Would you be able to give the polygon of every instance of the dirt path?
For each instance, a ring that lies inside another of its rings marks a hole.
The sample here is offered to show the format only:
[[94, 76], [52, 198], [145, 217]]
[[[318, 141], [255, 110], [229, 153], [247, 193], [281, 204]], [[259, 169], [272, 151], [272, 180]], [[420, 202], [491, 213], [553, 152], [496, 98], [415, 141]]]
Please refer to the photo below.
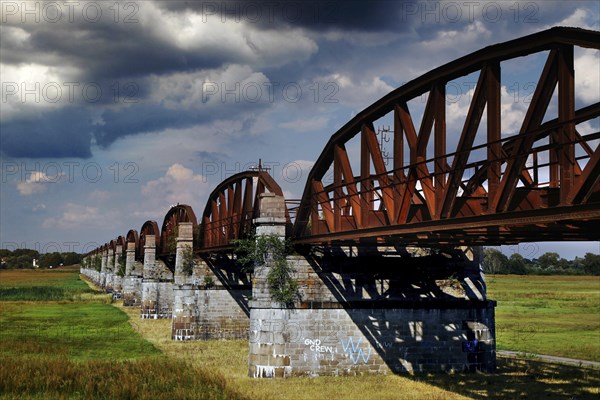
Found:
[[534, 358], [549, 362], [554, 362], [568, 364], [585, 367], [589, 367], [600, 368], [600, 362], [567, 358], [563, 357], [544, 355], [522, 352], [510, 351], [506, 351], [498, 350], [497, 354], [502, 356], [524, 358]]

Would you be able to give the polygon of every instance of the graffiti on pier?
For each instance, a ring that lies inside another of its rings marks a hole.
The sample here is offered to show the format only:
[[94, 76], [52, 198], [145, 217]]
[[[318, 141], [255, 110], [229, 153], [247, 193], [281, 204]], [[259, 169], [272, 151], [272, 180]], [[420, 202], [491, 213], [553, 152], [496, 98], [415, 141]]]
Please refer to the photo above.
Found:
[[359, 347], [363, 338], [359, 338], [356, 342], [352, 336], [349, 336], [345, 344], [343, 339], [340, 339], [344, 352], [349, 356], [355, 366], [362, 358], [363, 363], [368, 363], [371, 355], [371, 347], [368, 348], [368, 352], [365, 352], [363, 348]]
[[304, 340], [305, 345], [309, 347], [310, 351], [318, 353], [329, 353], [333, 354], [334, 350], [333, 351], [333, 346], [326, 346], [321, 344], [321, 340], [319, 339], [308, 339], [308, 338]]

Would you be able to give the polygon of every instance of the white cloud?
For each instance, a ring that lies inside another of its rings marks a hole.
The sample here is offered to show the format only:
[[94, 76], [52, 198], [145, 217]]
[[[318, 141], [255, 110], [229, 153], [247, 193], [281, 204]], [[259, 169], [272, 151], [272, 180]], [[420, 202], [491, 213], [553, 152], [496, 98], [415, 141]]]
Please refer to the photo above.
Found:
[[440, 30], [434, 39], [428, 41], [424, 41], [419, 44], [420, 51], [424, 51], [433, 55], [438, 51], [448, 52], [450, 50], [456, 59], [457, 54], [456, 52], [458, 48], [459, 56], [475, 46], [480, 49], [481, 43], [491, 38], [492, 34], [481, 21], [474, 21], [461, 30]]
[[575, 77], [575, 93], [577, 97], [583, 101], [586, 105], [600, 101], [600, 51], [593, 49], [581, 49], [576, 52], [576, 56], [574, 61]]
[[354, 77], [344, 73], [339, 72], [315, 80], [322, 82], [335, 83], [337, 91], [332, 93], [332, 98], [341, 99], [345, 105], [363, 108], [367, 106], [387, 94], [395, 88], [389, 85], [377, 76], [370, 77], [366, 76], [360, 77]]
[[80, 99], [82, 92], [81, 88], [74, 85], [76, 70], [68, 66], [63, 66], [59, 69], [55, 67], [35, 63], [14, 65], [0, 63], [0, 81], [2, 88], [2, 95], [0, 111], [0, 121], [4, 122], [19, 116], [28, 115], [32, 113], [59, 109], [70, 103], [73, 103]]
[[61, 216], [48, 218], [43, 221], [42, 226], [47, 229], [52, 229], [69, 230], [73, 229], [78, 230], [84, 227], [88, 230], [102, 228], [106, 228], [115, 225], [115, 221], [119, 221], [117, 213], [114, 208], [107, 211], [100, 210], [98, 207], [67, 202], [64, 206], [64, 210]]
[[317, 116], [319, 117], [305, 118], [301, 118], [286, 122], [281, 123], [278, 125], [280, 128], [300, 132], [312, 131], [321, 130], [326, 127], [328, 122], [328, 118], [324, 116]]
[[302, 29], [266, 30], [243, 20], [238, 22], [222, 21], [219, 15], [205, 15], [191, 11], [181, 12], [172, 12], [158, 7], [152, 3], [146, 3], [140, 10], [139, 20], [143, 27], [163, 41], [167, 41], [183, 50], [209, 54], [226, 54], [229, 58], [239, 60], [257, 66], [281, 66], [292, 62], [303, 61], [307, 59], [318, 50], [318, 46]]
[[108, 201], [112, 196], [111, 192], [99, 190], [95, 190], [90, 193], [89, 192], [88, 198], [90, 201], [102, 203]]
[[160, 103], [169, 109], [196, 109], [205, 108], [209, 106], [222, 107], [228, 104], [260, 102], [269, 101], [269, 80], [263, 73], [255, 72], [247, 65], [232, 64], [220, 69], [206, 70], [171, 74], [164, 76], [153, 76], [151, 87], [155, 88], [150, 98], [156, 103]]
[[46, 192], [47, 188], [46, 184], [61, 182], [64, 177], [64, 173], [60, 173], [54, 176], [50, 176], [46, 175], [43, 171], [34, 171], [30, 173], [28, 178], [21, 182], [17, 182], [17, 189], [20, 195], [25, 196], [33, 195], [33, 194]]
[[40, 204], [36, 204], [32, 209], [32, 212], [36, 213], [37, 212], [43, 212], [48, 207], [43, 203], [38, 203]]
[[349, 31], [350, 32], [337, 29], [333, 29], [324, 33], [323, 36], [326, 40], [334, 42], [347, 42], [348, 44], [367, 47], [378, 47], [390, 44], [402, 37], [402, 34], [396, 33], [391, 31], [375, 32]]
[[162, 215], [168, 210], [170, 206], [178, 204], [186, 204], [191, 205], [197, 215], [202, 211], [206, 197], [212, 188], [204, 176], [197, 174], [180, 164], [176, 163], [169, 167], [164, 176], [146, 183], [142, 188], [142, 194], [146, 200], [143, 203], [146, 209], [152, 210], [153, 219], [155, 219]]
[[[598, 29], [598, 22], [593, 17], [590, 17], [589, 12], [581, 8], [577, 8], [572, 14], [568, 16], [564, 19], [556, 24], [554, 26], [561, 26], [578, 27], [591, 30]], [[551, 28], [553, 26], [547, 26], [545, 29]], [[592, 23], [588, 23], [589, 20]]]

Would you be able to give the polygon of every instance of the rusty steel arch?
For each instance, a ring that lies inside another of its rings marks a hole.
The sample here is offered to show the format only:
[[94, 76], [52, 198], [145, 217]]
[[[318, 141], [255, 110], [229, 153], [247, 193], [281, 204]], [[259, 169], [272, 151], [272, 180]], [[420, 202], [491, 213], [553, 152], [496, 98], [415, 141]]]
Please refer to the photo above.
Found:
[[[135, 249], [135, 259], [139, 259], [139, 238], [137, 230], [133, 229], [132, 229], [127, 232], [126, 237], [126, 242], [125, 247], [129, 243], [134, 243]], [[127, 247], [124, 248], [127, 249]]]
[[[295, 243], [357, 242], [362, 239], [387, 244], [498, 244], [525, 241], [570, 240], [599, 240], [600, 231], [592, 225], [600, 220], [600, 159], [599, 132], [582, 135], [575, 126], [600, 116], [600, 101], [577, 108], [575, 102], [574, 47], [600, 50], [600, 32], [571, 28], [558, 27], [483, 49], [433, 70], [393, 91], [358, 114], [331, 137], [309, 174], [294, 226], [293, 237]], [[501, 130], [501, 62], [547, 51], [548, 55], [533, 95], [516, 134]], [[452, 80], [479, 73], [455, 151], [446, 151], [446, 86]], [[393, 138], [391, 156], [384, 157], [375, 123], [384, 117], [393, 121], [388, 133]], [[427, 98], [420, 125], [415, 125], [408, 103], [425, 94]], [[349, 158], [346, 144], [358, 134], [360, 139], [360, 158]], [[484, 126], [485, 144], [476, 146], [474, 141], [483, 118], [488, 119]], [[557, 91], [557, 118], [546, 120], [554, 92]], [[331, 185], [324, 179], [330, 170], [334, 176]], [[361, 166], [354, 172], [351, 164], [355, 161]], [[540, 154], [547, 155], [548, 160], [538, 159]], [[548, 183], [539, 175], [548, 174]], [[434, 157], [427, 157], [428, 148]]]
[[161, 231], [161, 251], [156, 253], [161, 256], [174, 255], [176, 251], [177, 226], [182, 222], [191, 222], [193, 226], [193, 230], [195, 231], [197, 227], [197, 220], [193, 209], [188, 205], [183, 204], [171, 207], [164, 218]]
[[[245, 238], [252, 232], [252, 221], [258, 214], [259, 196], [267, 191], [283, 197], [282, 189], [266, 171], [254, 170], [242, 172], [234, 175], [220, 183], [209, 196], [202, 217], [199, 238], [200, 242], [199, 249], [204, 252], [230, 249], [232, 240]], [[286, 209], [286, 216], [289, 224], [289, 216]]]
[[147, 237], [154, 237], [156, 249], [158, 253], [160, 246], [160, 233], [157, 222], [152, 220], [150, 220], [145, 222], [142, 226], [140, 230], [139, 243], [138, 241], [139, 250], [138, 252], [139, 256], [138, 260], [142, 262], [144, 261], [146, 240]]

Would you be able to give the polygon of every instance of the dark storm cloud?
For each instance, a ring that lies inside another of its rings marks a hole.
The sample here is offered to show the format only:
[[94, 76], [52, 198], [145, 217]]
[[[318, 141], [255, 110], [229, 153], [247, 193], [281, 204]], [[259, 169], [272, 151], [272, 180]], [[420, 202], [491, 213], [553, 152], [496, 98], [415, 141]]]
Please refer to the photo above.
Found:
[[24, 119], [13, 120], [2, 124], [0, 136], [1, 152], [12, 157], [28, 157], [32, 158], [57, 157], [74, 157], [87, 158], [91, 156], [90, 147], [91, 141], [92, 117], [86, 110], [79, 107], [70, 107], [57, 111], [44, 113], [37, 116]]
[[[191, 49], [180, 46], [160, 28], [168, 13], [213, 15], [229, 24], [242, 23], [253, 24], [249, 27], [273, 31], [274, 35], [291, 27], [300, 27], [312, 32], [320, 50], [306, 62], [296, 62], [275, 66], [267, 65], [259, 69], [272, 81], [285, 82], [299, 81], [342, 71], [348, 76], [359, 79], [371, 66], [365, 66], [365, 60], [374, 60], [381, 64], [397, 62], [395, 55], [400, 49], [411, 50], [406, 56], [417, 63], [424, 58], [442, 58], [445, 63], [456, 56], [457, 50], [450, 46], [434, 55], [419, 46], [422, 40], [433, 40], [443, 28], [459, 31], [471, 21], [464, 8], [462, 18], [455, 23], [435, 14], [436, 7], [450, 3], [381, 0], [365, 2], [352, 0], [321, 1], [180, 1], [155, 3], [164, 10], [164, 16], [149, 17], [141, 8], [153, 6], [150, 2], [132, 2], [140, 7], [136, 23], [116, 23], [107, 17], [94, 24], [80, 19], [72, 23], [39, 23], [35, 24], [3, 23], [0, 44], [2, 63], [6, 65], [38, 64], [52, 66], [59, 72], [73, 71], [80, 84], [97, 83], [104, 94], [97, 103], [102, 107], [114, 102], [114, 87], [119, 84], [118, 103], [131, 94], [138, 103], [119, 109], [96, 110], [95, 116], [101, 115], [103, 125], [99, 125], [90, 111], [90, 103], [78, 108], [76, 104], [60, 110], [1, 122], [2, 152], [15, 157], [89, 157], [92, 137], [102, 146], [108, 146], [120, 137], [145, 132], [184, 127], [267, 107], [268, 105], [247, 104], [201, 109], [168, 109], [159, 104], [146, 101], [152, 91], [149, 76], [217, 68], [236, 63], [251, 64], [238, 49], [218, 43]], [[513, 3], [502, 3], [506, 19], [498, 22], [482, 19], [480, 8], [474, 14], [502, 41], [543, 25], [551, 25], [567, 17], [561, 2], [527, 2], [536, 7], [533, 23], [525, 23], [525, 9], [516, 17], [509, 13]], [[349, 41], [324, 39], [325, 33], [333, 29], [341, 32], [341, 38], [347, 33], [410, 32], [410, 40], [405, 43], [391, 41], [370, 46], [356, 45]], [[437, 60], [426, 63], [428, 69], [437, 66], [442, 62]], [[18, 29], [27, 32], [27, 40], [20, 40]], [[580, 2], [579, 6], [591, 8], [591, 2]], [[474, 2], [449, 2], [461, 5]], [[400, 81], [406, 78], [402, 75], [395, 78]], [[159, 18], [155, 22], [144, 18]], [[246, 37], [249, 48], [253, 44]]]
[[75, 21], [74, 23], [26, 25], [15, 25], [26, 31], [31, 37], [25, 42], [3, 38], [1, 42], [3, 63], [10, 64], [31, 63], [50, 64], [58, 68], [65, 66], [78, 67], [82, 72], [81, 80], [123, 79], [122, 78], [217, 67], [226, 62], [234, 62], [240, 58], [230, 51], [217, 48], [209, 48], [202, 52], [178, 48], [172, 43], [141, 23], [133, 24], [117, 24], [109, 22], [88, 23]]
[[[150, 132], [158, 132], [165, 129], [178, 129], [209, 122], [216, 119], [237, 115], [240, 120], [247, 114], [266, 106], [258, 103], [250, 105], [234, 103], [217, 108], [211, 107], [195, 109], [169, 109], [156, 104], [138, 104], [118, 110], [106, 109], [101, 115], [96, 117], [83, 107], [70, 107], [56, 111], [44, 113], [38, 117], [8, 121], [1, 125], [1, 152], [10, 157], [45, 157], [49, 158], [68, 157], [77, 157], [86, 158], [91, 156], [90, 147], [92, 137], [100, 147], [107, 147], [120, 137]], [[235, 135], [240, 132], [221, 132], [226, 135]], [[243, 133], [252, 127], [244, 125]], [[243, 124], [252, 123], [245, 119]]]
[[385, 0], [363, 1], [351, 0], [319, 1], [315, 0], [289, 1], [275, 0], [217, 1], [181, 1], [159, 2], [160, 6], [173, 11], [185, 11], [190, 10], [207, 15], [219, 15], [223, 21], [230, 22], [240, 21], [255, 24], [266, 29], [280, 28], [286, 26], [294, 26], [319, 31], [335, 28], [345, 30], [372, 31], [381, 31], [385, 30], [402, 31], [407, 28], [406, 22], [418, 11], [418, 5], [415, 1]]

